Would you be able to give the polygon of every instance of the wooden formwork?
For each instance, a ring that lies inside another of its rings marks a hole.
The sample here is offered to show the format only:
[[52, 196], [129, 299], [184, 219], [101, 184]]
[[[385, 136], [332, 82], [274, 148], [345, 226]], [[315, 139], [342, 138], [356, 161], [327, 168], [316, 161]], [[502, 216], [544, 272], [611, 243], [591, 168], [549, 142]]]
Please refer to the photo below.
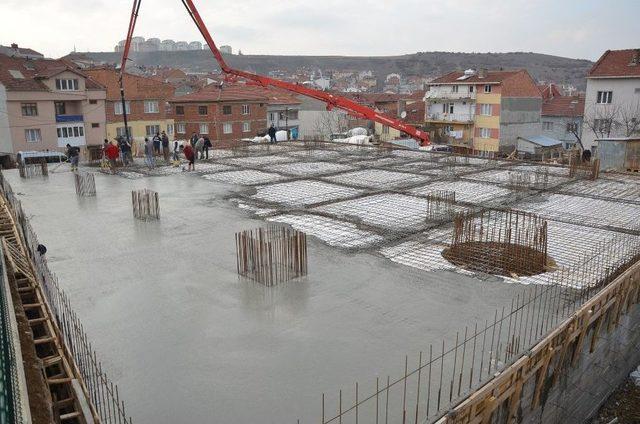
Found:
[[437, 424], [486, 424], [492, 422], [492, 416], [502, 408], [506, 408], [507, 414], [503, 422], [510, 423], [516, 422], [516, 415], [519, 407], [523, 408], [522, 387], [534, 378], [534, 392], [529, 407], [534, 410], [539, 404], [543, 388], [550, 380], [552, 386], [556, 384], [565, 367], [574, 365], [582, 352], [586, 349], [593, 351], [602, 331], [611, 331], [618, 325], [621, 315], [628, 313], [632, 305], [640, 302], [640, 260], [614, 280], [530, 350], [527, 355], [521, 357], [486, 384], [477, 390], [450, 411], [446, 416], [439, 420]]

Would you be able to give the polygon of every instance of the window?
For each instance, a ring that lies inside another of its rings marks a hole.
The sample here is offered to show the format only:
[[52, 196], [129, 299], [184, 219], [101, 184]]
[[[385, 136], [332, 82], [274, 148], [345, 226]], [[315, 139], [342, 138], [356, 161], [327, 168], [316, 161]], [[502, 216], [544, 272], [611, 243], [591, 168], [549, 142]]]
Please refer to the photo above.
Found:
[[174, 133], [174, 125], [172, 124], [167, 124], [167, 131], [166, 131], [168, 135], [173, 135]]
[[480, 128], [480, 137], [483, 138], [490, 138], [491, 136], [491, 130], [488, 128]]
[[444, 103], [443, 106], [443, 113], [453, 113], [454, 111], [454, 104], [452, 103]]
[[231, 134], [233, 131], [232, 124], [230, 123], [224, 123], [223, 126], [223, 133], [226, 134]]
[[484, 92], [487, 93], [491, 93], [492, 89], [492, 86], [488, 84], [484, 86]]
[[243, 104], [242, 107], [242, 115], [249, 115], [250, 113], [250, 106], [247, 104]]
[[575, 122], [568, 122], [566, 126], [566, 131], [569, 132], [577, 132], [578, 126], [579, 125]]
[[452, 88], [452, 93], [458, 93], [458, 85], [453, 85]]
[[597, 94], [597, 99], [596, 103], [601, 104], [611, 104], [612, 102], [612, 91], [598, 91]]
[[185, 123], [177, 123], [176, 126], [176, 132], [179, 134], [185, 134], [186, 132], [186, 128]]
[[89, 102], [89, 104], [95, 105], [97, 104], [97, 100], [93, 99], [90, 99]]
[[41, 139], [41, 134], [40, 129], [25, 129], [25, 140], [28, 142], [39, 142], [43, 139]]
[[232, 107], [230, 105], [227, 105], [223, 106], [223, 114], [226, 115], [231, 115], [232, 113]]
[[[115, 102], [114, 105], [114, 111], [116, 115], [121, 115], [123, 114], [122, 109], [122, 102]], [[125, 102], [126, 113], [129, 114], [130, 114], [130, 102], [128, 101]]]
[[175, 106], [175, 114], [178, 115], [184, 115], [184, 106]]
[[382, 134], [388, 135], [389, 133], [389, 126], [383, 125], [382, 130]]
[[243, 122], [242, 131], [246, 133], [251, 131], [251, 126], [250, 122]]
[[22, 115], [25, 116], [38, 116], [37, 104], [35, 103], [24, 103], [21, 105], [22, 109]]
[[144, 103], [144, 113], [159, 113], [159, 109], [158, 102], [157, 100], [145, 100]]
[[453, 131], [453, 126], [451, 125], [445, 125], [443, 128], [443, 132], [444, 134], [448, 134]]
[[[120, 137], [126, 137], [125, 127], [118, 127], [116, 130], [116, 135]], [[131, 127], [128, 127], [129, 137], [133, 137], [133, 135]]]
[[73, 138], [84, 137], [84, 126], [70, 126], [68, 127], [57, 127], [57, 134], [58, 138]]
[[56, 115], [65, 115], [66, 113], [66, 106], [64, 102], [54, 102], [55, 112]]
[[208, 130], [209, 128], [207, 123], [201, 123], [199, 126], [199, 133], [202, 134], [208, 134]]
[[289, 110], [288, 113], [289, 119], [292, 120], [297, 120], [298, 118], [298, 110]]
[[56, 88], [57, 90], [66, 91], [75, 91], [79, 90], [79, 86], [78, 79], [57, 79], [55, 80], [56, 84]]
[[490, 116], [492, 115], [492, 105], [490, 104], [481, 104], [481, 115]]
[[91, 126], [93, 128], [99, 128], [100, 126], [100, 124], [98, 123], [92, 123]]
[[271, 112], [269, 114], [269, 121], [274, 122], [275, 120], [275, 115], [276, 117], [275, 113]]
[[198, 114], [201, 115], [207, 115], [208, 113], [208, 107], [206, 106], [198, 106]]
[[542, 122], [544, 132], [545, 131], [553, 131], [553, 122], [548, 121], [544, 121], [545, 122]]
[[470, 85], [472, 86], [469, 86], [469, 93], [473, 93], [474, 91], [474, 86]]
[[147, 125], [145, 128], [146, 132], [146, 136], [154, 136], [160, 132], [160, 126], [158, 125]]

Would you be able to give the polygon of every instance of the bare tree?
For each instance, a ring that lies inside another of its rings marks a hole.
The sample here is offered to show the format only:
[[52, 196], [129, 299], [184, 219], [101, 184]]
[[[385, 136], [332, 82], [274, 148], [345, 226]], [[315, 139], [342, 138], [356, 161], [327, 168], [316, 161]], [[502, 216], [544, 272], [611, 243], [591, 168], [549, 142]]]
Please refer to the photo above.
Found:
[[314, 124], [314, 131], [316, 136], [328, 141], [331, 135], [337, 133], [343, 133], [347, 131], [349, 127], [349, 123], [348, 116], [344, 113], [336, 111], [326, 111], [319, 114]]
[[640, 132], [640, 100], [635, 103], [636, 104], [631, 103], [623, 105], [619, 108], [617, 125], [626, 138]]
[[597, 138], [606, 138], [610, 137], [616, 126], [620, 113], [620, 106], [612, 104], [604, 104], [602, 105], [596, 105], [585, 111], [584, 120], [585, 125], [594, 133]]

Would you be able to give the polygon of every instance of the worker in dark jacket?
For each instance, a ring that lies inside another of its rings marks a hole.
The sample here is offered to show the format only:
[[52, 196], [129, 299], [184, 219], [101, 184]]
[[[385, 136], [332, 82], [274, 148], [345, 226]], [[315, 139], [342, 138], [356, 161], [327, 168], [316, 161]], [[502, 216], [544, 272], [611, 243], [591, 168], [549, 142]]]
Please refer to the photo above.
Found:
[[209, 148], [213, 147], [210, 139], [208, 136], [204, 136], [204, 152], [206, 156], [206, 159], [209, 159]]
[[276, 141], [276, 130], [273, 124], [272, 123], [268, 130], [268, 134], [272, 143], [275, 143]]
[[66, 154], [71, 164], [71, 171], [77, 171], [78, 167], [79, 159], [79, 154], [80, 152], [78, 147], [72, 146], [69, 144], [66, 145], [67, 150]]
[[162, 143], [162, 148], [163, 156], [165, 163], [169, 163], [170, 154], [169, 147], [169, 139], [165, 131], [162, 131], [161, 139]]

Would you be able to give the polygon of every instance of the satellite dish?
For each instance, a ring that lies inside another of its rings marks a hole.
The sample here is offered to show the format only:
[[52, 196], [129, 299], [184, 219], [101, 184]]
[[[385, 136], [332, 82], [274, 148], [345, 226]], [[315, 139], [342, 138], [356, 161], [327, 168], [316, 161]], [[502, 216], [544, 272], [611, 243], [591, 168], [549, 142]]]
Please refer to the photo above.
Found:
[[407, 112], [405, 111], [403, 111], [400, 116], [403, 119], [405, 119], [407, 115]]

